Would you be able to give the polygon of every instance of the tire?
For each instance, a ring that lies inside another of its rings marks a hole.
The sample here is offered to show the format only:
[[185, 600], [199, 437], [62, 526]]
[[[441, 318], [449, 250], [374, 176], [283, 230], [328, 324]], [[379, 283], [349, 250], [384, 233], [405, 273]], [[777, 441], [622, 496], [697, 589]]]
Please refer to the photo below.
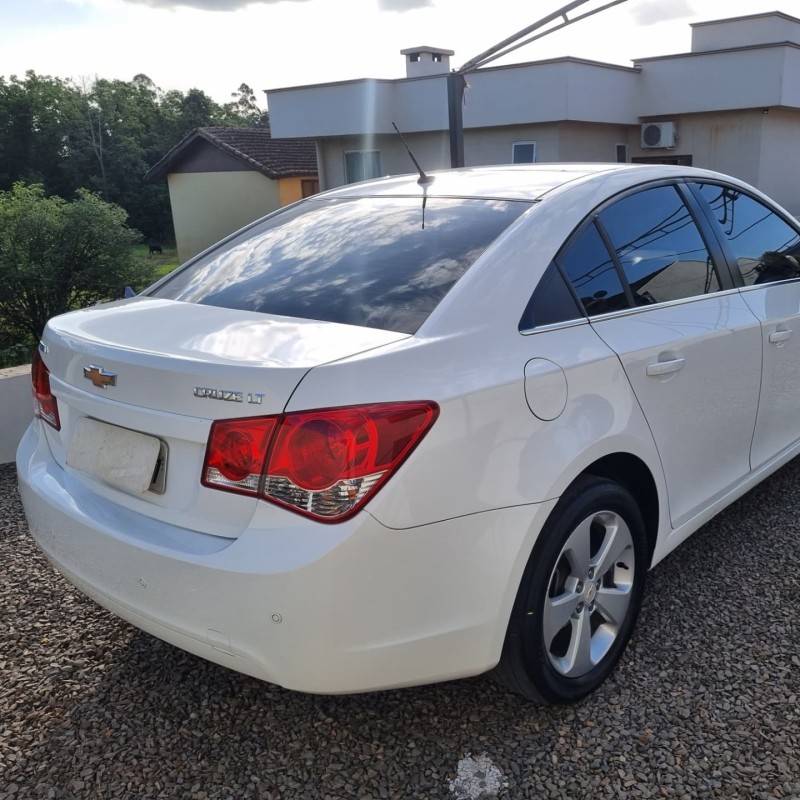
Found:
[[562, 497], [543, 528], [523, 575], [509, 624], [500, 662], [493, 673], [500, 683], [531, 700], [552, 705], [575, 703], [595, 690], [611, 674], [632, 635], [644, 592], [649, 548], [642, 516], [633, 496], [621, 485], [603, 478], [588, 476], [580, 478]]

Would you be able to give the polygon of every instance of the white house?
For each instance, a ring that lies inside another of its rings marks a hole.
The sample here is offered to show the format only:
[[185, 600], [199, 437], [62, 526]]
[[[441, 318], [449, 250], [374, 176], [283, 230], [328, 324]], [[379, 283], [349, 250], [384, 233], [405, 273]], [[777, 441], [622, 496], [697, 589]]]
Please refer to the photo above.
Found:
[[[800, 142], [800, 20], [779, 11], [693, 24], [691, 52], [643, 59], [627, 67], [569, 57], [482, 69], [468, 74], [464, 110], [464, 153], [467, 166], [530, 161], [650, 161], [685, 164], [720, 170], [743, 178], [770, 194], [795, 214], [800, 214], [800, 162], [795, 149]], [[360, 80], [267, 90], [273, 134], [283, 138], [301, 137], [315, 140], [321, 189], [365, 178], [413, 171], [409, 159], [391, 124], [395, 121], [425, 169], [443, 168], [450, 165], [446, 77], [453, 52], [427, 46], [404, 50], [406, 78], [394, 80]]]

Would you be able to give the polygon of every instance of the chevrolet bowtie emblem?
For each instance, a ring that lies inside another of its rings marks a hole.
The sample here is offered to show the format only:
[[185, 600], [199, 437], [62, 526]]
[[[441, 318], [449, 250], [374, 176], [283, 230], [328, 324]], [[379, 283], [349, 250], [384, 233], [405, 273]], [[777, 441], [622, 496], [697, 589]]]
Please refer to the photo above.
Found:
[[83, 377], [91, 381], [95, 387], [106, 388], [109, 386], [116, 386], [117, 374], [112, 372], [107, 371], [101, 366], [92, 365], [83, 368]]

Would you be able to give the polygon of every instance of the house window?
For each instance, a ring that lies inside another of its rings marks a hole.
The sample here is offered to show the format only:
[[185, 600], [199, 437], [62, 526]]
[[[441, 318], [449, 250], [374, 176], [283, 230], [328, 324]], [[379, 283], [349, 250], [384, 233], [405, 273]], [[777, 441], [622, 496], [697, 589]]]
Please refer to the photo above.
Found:
[[616, 156], [616, 163], [627, 163], [629, 159], [628, 156], [628, 144], [616, 144], [615, 148]]
[[302, 198], [305, 198], [320, 192], [319, 179], [301, 179], [301, 194]]
[[526, 141], [524, 142], [514, 142], [512, 145], [512, 164], [533, 163], [536, 161], [536, 145], [535, 141]]
[[346, 183], [351, 183], [364, 180], [381, 177], [381, 172], [380, 151], [374, 150], [370, 151], [353, 151], [345, 152], [345, 179]]

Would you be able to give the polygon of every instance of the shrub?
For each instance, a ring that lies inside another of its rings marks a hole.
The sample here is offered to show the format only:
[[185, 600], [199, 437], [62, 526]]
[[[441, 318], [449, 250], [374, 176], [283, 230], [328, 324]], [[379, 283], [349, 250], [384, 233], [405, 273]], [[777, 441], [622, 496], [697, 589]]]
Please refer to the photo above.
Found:
[[101, 301], [120, 298], [127, 284], [139, 290], [152, 281], [152, 267], [133, 258], [133, 245], [140, 235], [127, 226], [126, 211], [85, 190], [79, 190], [71, 202], [55, 196], [48, 197], [41, 186], [16, 183], [10, 192], [0, 192], [0, 319], [6, 339], [13, 336], [19, 341], [38, 340], [49, 317]]

